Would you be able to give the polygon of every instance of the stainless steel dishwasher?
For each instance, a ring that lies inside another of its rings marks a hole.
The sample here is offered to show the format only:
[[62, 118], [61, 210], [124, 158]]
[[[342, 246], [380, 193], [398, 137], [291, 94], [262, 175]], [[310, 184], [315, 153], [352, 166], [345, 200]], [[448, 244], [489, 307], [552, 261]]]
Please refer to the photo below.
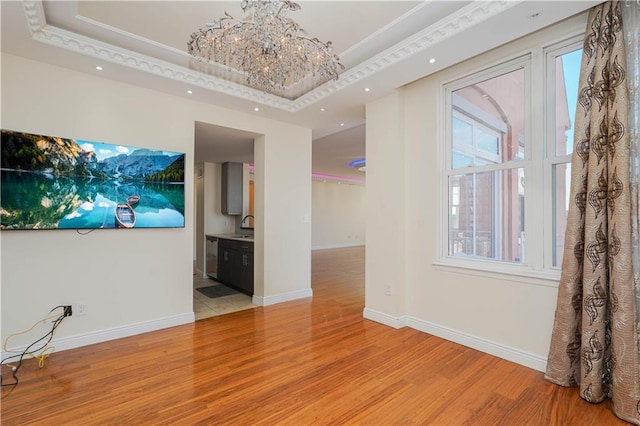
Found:
[[218, 237], [208, 236], [206, 238], [207, 241], [206, 246], [206, 274], [213, 279], [217, 279], [218, 255]]

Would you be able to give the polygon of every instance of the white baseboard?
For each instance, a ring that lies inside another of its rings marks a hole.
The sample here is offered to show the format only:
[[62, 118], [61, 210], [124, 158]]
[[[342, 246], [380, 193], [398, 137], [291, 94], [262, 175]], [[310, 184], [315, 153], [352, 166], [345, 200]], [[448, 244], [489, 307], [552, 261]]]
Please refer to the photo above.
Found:
[[402, 328], [406, 326], [406, 318], [402, 316], [400, 317], [396, 317], [377, 311], [370, 309], [365, 307], [363, 311], [363, 317], [370, 320], [381, 323], [388, 326], [392, 327], [396, 329]]
[[254, 295], [252, 298], [252, 303], [259, 306], [266, 306], [284, 302], [299, 299], [311, 297], [314, 295], [311, 288], [308, 289], [285, 293], [265, 297]]
[[[142, 322], [78, 335], [59, 338], [55, 338], [51, 341], [50, 345], [55, 347], [55, 352], [67, 350], [126, 337], [190, 323], [195, 322], [195, 316], [193, 312]], [[26, 349], [27, 345], [19, 347], [9, 348], [11, 351], [20, 352]], [[8, 356], [15, 354], [13, 353], [6, 353], [2, 351], [1, 360]]]
[[340, 248], [356, 247], [361, 246], [365, 246], [365, 242], [356, 242], [358, 243], [337, 244], [326, 245], [314, 246], [312, 247], [312, 251], [317, 250], [331, 249]]
[[413, 317], [408, 316], [394, 317], [365, 307], [363, 317], [372, 320], [394, 328], [400, 328], [406, 326], [462, 345], [501, 358], [542, 372], [546, 371], [547, 358], [545, 357], [524, 351], [482, 338]]

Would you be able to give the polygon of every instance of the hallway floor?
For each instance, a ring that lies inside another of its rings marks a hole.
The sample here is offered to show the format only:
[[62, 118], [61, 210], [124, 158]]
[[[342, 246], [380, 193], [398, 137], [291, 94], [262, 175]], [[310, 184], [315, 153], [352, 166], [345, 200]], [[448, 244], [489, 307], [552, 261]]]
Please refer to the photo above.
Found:
[[215, 285], [223, 285], [212, 279], [206, 279], [194, 271], [193, 276], [193, 307], [196, 321], [202, 319], [253, 308], [258, 307], [252, 303], [252, 297], [242, 293], [215, 298], [209, 298], [195, 289]]

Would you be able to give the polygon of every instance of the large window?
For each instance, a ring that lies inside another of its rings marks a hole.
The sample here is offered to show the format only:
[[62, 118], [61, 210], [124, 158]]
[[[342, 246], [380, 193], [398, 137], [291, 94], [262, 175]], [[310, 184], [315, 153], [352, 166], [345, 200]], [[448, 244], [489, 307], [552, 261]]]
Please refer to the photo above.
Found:
[[523, 167], [526, 128], [527, 92], [526, 78], [528, 65], [526, 58], [467, 79], [450, 87], [450, 145], [451, 159], [448, 177], [450, 213], [449, 224], [449, 244], [448, 255], [452, 256], [495, 260], [521, 263], [524, 257], [522, 237], [524, 229], [522, 206], [523, 206], [524, 188], [520, 183], [525, 171]]
[[533, 50], [524, 56], [475, 73], [445, 85], [444, 90], [446, 106], [444, 129], [447, 157], [445, 214], [443, 218], [447, 225], [443, 255], [450, 263], [492, 270], [517, 267], [540, 271], [559, 267], [561, 263], [568, 202], [573, 129], [581, 55], [581, 39], [574, 39]]

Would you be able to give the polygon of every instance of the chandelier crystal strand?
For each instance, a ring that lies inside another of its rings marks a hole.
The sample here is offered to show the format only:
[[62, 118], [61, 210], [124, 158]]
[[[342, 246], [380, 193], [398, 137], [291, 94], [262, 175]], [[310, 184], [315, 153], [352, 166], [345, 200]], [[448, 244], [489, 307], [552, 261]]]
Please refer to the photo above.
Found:
[[247, 15], [241, 20], [237, 20], [227, 13], [220, 19], [193, 33], [187, 44], [189, 54], [199, 60], [218, 64], [244, 73], [247, 85], [270, 93], [276, 94], [310, 78], [315, 86], [331, 79], [338, 79], [339, 71], [344, 69], [337, 55], [333, 54], [331, 41], [322, 42], [316, 38], [309, 37], [299, 24], [286, 16], [288, 11], [300, 11], [300, 6], [296, 3], [284, 0], [243, 0], [240, 7]]

